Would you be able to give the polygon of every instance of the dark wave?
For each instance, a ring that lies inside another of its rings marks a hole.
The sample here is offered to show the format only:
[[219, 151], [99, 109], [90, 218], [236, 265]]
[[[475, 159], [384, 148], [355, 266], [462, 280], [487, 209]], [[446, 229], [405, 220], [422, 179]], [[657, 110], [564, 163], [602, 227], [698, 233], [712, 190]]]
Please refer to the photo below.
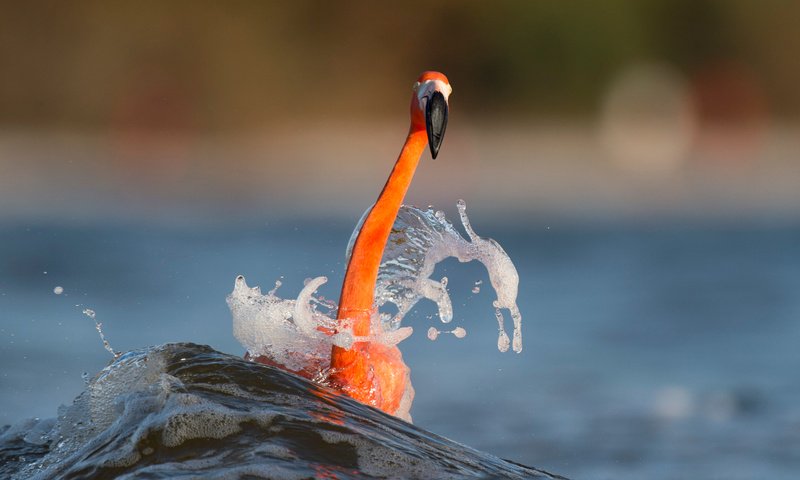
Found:
[[426, 431], [291, 374], [193, 344], [172, 344], [126, 353], [97, 375], [71, 406], [60, 410], [58, 419], [29, 421], [0, 430], [0, 477], [53, 479], [102, 478], [411, 478], [562, 478], [478, 451]]

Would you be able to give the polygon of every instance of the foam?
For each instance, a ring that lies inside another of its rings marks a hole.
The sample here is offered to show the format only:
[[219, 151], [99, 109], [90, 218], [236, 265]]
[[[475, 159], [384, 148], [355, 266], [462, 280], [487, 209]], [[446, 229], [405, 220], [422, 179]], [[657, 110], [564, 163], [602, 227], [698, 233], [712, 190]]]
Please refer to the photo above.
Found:
[[106, 450], [96, 461], [102, 468], [122, 468], [131, 466], [153, 452], [145, 440], [154, 433], [160, 433], [160, 443], [167, 447], [175, 447], [194, 439], [220, 439], [240, 433], [242, 423], [250, 422], [267, 429], [277, 417], [275, 413], [233, 409], [185, 391], [185, 386], [179, 379], [166, 373], [166, 349], [153, 349], [127, 353], [92, 379], [87, 388], [69, 407], [62, 407], [58, 420], [44, 423], [28, 434], [35, 442], [51, 442], [51, 450], [41, 461], [25, 470], [20, 478], [51, 478], [58, 475], [58, 466], [74, 463], [85, 454], [107, 444], [120, 431], [131, 431], [130, 435], [122, 439], [114, 438], [115, 447]]
[[[330, 352], [334, 339], [316, 328], [320, 327], [331, 331], [335, 325], [335, 320], [324, 313], [317, 311], [313, 295], [317, 288], [328, 281], [326, 277], [317, 277], [308, 282], [295, 300], [279, 298], [275, 293], [277, 288], [262, 296], [259, 286], [249, 288], [244, 277], [239, 275], [236, 280], [233, 292], [226, 298], [233, 317], [233, 332], [235, 337], [252, 356], [267, 356], [290, 369], [297, 371], [312, 363], [330, 364]], [[345, 331], [335, 340], [344, 344], [353, 341]]]

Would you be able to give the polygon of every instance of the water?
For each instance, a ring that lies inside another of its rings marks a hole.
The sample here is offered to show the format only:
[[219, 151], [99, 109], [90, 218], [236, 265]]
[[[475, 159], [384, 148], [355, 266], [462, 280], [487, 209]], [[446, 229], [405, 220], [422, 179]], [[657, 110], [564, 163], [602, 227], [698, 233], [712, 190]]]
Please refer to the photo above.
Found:
[[0, 445], [13, 445], [11, 456], [0, 450], [0, 474], [22, 479], [133, 478], [346, 478], [552, 478], [556, 477], [482, 453], [422, 430], [288, 373], [192, 344], [171, 344], [128, 353], [98, 374], [72, 406], [63, 409], [57, 421], [36, 422], [0, 433]]
[[[421, 301], [403, 321], [417, 331], [401, 344], [417, 392], [412, 413], [416, 426], [510, 460], [576, 478], [794, 478], [800, 466], [800, 384], [797, 380], [800, 306], [800, 223], [743, 220], [736, 223], [663, 221], [646, 224], [610, 222], [552, 224], [540, 219], [517, 219], [515, 227], [472, 218], [476, 231], [498, 239], [515, 263], [520, 277], [518, 305], [525, 318], [525, 350], [517, 356], [498, 352], [492, 288], [471, 292], [477, 281], [490, 281], [483, 266], [451, 260], [436, 268], [433, 279], [446, 276], [455, 318], [443, 329], [434, 302]], [[190, 341], [240, 356], [243, 351], [233, 337], [225, 297], [238, 273], [267, 287], [280, 277], [286, 296], [297, 296], [305, 279], [325, 275], [330, 279], [318, 293], [335, 300], [344, 270], [344, 243], [352, 228], [351, 221], [317, 221], [186, 227], [98, 223], [73, 226], [9, 224], [0, 227], [0, 424], [16, 424], [27, 417], [53, 418], [59, 404], [69, 404], [86, 386], [80, 375], [100, 371], [112, 358], [99, 339], [93, 322], [80, 312], [92, 308], [115, 352], [176, 341]], [[441, 330], [466, 329], [465, 338], [442, 334], [433, 342], [425, 334], [431, 326]]]
[[[296, 299], [279, 297], [276, 293], [282, 282], [277, 281], [273, 289], [263, 295], [259, 286], [249, 287], [241, 274], [236, 279], [233, 290], [226, 300], [233, 318], [233, 334], [246, 350], [249, 358], [265, 357], [270, 364], [283, 366], [290, 371], [324, 384], [331, 376], [331, 352], [334, 345], [349, 350], [355, 341], [394, 347], [413, 333], [413, 327], [401, 325], [406, 315], [423, 298], [436, 303], [440, 322], [449, 323], [453, 320], [452, 302], [447, 289], [447, 276], [438, 281], [432, 278], [436, 266], [448, 258], [455, 258], [462, 262], [477, 261], [486, 268], [497, 298], [493, 303], [498, 324], [498, 348], [502, 353], [509, 349], [509, 339], [504, 327], [504, 318], [500, 308], [508, 309], [514, 322], [513, 343], [515, 352], [522, 352], [521, 314], [516, 303], [519, 278], [512, 261], [496, 241], [478, 236], [471, 227], [464, 201], [459, 201], [458, 206], [461, 220], [470, 240], [463, 238], [441, 211], [424, 210], [411, 206], [401, 206], [388, 239], [377, 276], [375, 310], [372, 314], [370, 332], [367, 337], [357, 337], [350, 328], [342, 328], [337, 320], [338, 304], [314, 295], [329, 280], [323, 276], [307, 280]], [[410, 410], [414, 395], [405, 366], [400, 359], [395, 372], [402, 368], [405, 387], [399, 407], [387, 409], [376, 403], [370, 404], [407, 421], [411, 421]], [[347, 249], [346, 261], [350, 263], [353, 246], [366, 216], [366, 212], [352, 234]], [[466, 332], [461, 326], [449, 332], [462, 339]], [[432, 327], [428, 331], [428, 339], [435, 340], [440, 332]], [[380, 391], [381, 383], [374, 379], [369, 389]], [[379, 310], [388, 304], [394, 305], [393, 311]], [[373, 366], [385, 360], [369, 360]], [[104, 345], [113, 354], [103, 336]]]

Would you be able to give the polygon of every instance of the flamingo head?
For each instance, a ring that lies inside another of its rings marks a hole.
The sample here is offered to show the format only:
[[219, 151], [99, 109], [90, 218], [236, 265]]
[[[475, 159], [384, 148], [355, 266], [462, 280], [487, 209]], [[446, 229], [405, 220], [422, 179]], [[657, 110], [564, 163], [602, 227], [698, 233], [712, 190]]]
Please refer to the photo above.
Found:
[[443, 139], [447, 123], [449, 106], [448, 99], [452, 89], [447, 78], [444, 74], [433, 71], [427, 71], [422, 73], [414, 85], [411, 103], [411, 110], [412, 130], [426, 130], [429, 145], [432, 157], [436, 158]]

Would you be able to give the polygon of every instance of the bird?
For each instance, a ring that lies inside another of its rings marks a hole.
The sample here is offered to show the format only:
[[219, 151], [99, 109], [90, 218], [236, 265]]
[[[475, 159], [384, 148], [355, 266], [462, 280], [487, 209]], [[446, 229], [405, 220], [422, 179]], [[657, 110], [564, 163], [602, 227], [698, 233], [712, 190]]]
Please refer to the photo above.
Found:
[[[325, 365], [326, 356], [295, 352], [291, 353], [293, 368], [289, 368], [283, 360], [266, 355], [246, 353], [246, 359], [285, 370], [331, 387], [350, 397], [388, 413], [410, 421], [409, 412], [414, 393], [410, 383], [410, 373], [395, 342], [388, 341], [380, 321], [375, 303], [375, 292], [380, 263], [393, 226], [423, 152], [427, 146], [433, 158], [437, 158], [445, 133], [449, 112], [449, 99], [452, 89], [446, 76], [433, 70], [422, 73], [414, 84], [410, 107], [410, 127], [399, 156], [377, 200], [362, 220], [351, 249], [342, 287], [336, 319], [332, 328], [319, 326], [315, 329], [331, 339], [344, 336], [354, 341], [341, 344], [331, 340], [329, 365]], [[309, 295], [327, 279], [320, 276], [305, 287]], [[241, 281], [244, 286], [244, 279], [240, 276], [237, 282]]]
[[393, 415], [401, 410], [405, 402], [410, 403], [413, 393], [410, 386], [409, 371], [397, 346], [369, 340], [380, 334], [380, 323], [372, 320], [376, 314], [374, 294], [380, 262], [394, 222], [426, 146], [430, 149], [431, 157], [436, 160], [443, 141], [449, 114], [449, 97], [452, 91], [448, 78], [438, 71], [424, 71], [414, 84], [410, 107], [410, 127], [404, 144], [385, 185], [365, 219], [355, 239], [342, 286], [337, 317], [337, 331], [351, 331], [355, 339], [369, 339], [355, 342], [348, 347], [332, 345], [329, 379], [330, 384], [348, 396]]

